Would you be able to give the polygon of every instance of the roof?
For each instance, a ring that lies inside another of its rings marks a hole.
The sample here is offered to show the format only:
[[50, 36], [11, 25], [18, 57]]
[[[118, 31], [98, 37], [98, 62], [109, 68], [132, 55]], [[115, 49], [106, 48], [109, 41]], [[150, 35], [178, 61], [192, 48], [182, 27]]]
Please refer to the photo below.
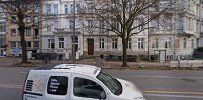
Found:
[[102, 69], [95, 66], [90, 65], [78, 64], [58, 64], [60, 65], [56, 64], [48, 64], [50, 65], [46, 65], [33, 69], [35, 71], [47, 71], [56, 72], [60, 72], [75, 73], [89, 75], [93, 76], [97, 76], [101, 70]]

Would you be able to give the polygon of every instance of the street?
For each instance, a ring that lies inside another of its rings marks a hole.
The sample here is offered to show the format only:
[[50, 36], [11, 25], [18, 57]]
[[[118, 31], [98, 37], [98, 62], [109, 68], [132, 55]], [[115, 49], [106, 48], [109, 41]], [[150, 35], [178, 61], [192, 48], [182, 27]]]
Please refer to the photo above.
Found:
[[[116, 77], [130, 81], [137, 85], [143, 92], [146, 98], [146, 100], [202, 100], [203, 98], [203, 71], [194, 71], [190, 70], [182, 71], [167, 71], [147, 70], [104, 70], [108, 73], [115, 77]], [[16, 67], [0, 67], [0, 100], [21, 100], [22, 88], [23, 83], [26, 75], [30, 68]]]

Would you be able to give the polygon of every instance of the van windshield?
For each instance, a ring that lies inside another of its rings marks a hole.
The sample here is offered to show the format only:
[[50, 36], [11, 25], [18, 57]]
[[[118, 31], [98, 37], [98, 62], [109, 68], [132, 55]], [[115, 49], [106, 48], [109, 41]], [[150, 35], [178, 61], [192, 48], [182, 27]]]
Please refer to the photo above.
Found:
[[120, 95], [122, 92], [122, 86], [120, 82], [115, 78], [112, 77], [105, 73], [101, 71], [98, 75], [97, 78], [98, 79], [109, 89], [112, 93], [116, 95]]

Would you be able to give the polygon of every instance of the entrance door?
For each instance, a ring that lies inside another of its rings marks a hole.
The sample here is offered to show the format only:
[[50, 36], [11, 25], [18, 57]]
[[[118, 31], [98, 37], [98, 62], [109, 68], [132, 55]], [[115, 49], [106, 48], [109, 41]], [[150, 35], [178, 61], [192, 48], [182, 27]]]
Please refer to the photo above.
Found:
[[90, 38], [88, 40], [87, 38], [88, 44], [88, 55], [94, 55], [94, 39]]

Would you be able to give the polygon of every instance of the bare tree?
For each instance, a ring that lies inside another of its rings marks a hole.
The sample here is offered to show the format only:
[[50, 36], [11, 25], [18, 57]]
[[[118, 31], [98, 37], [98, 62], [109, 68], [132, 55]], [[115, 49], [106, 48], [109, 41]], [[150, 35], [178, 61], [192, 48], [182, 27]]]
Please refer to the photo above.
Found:
[[[160, 16], [168, 10], [173, 8], [174, 5], [176, 0], [96, 0], [94, 3], [92, 13], [93, 11], [92, 17], [94, 20], [94, 25], [96, 26], [92, 27], [96, 30], [101, 29], [106, 31], [107, 32], [112, 32], [116, 34], [122, 39], [123, 57], [123, 67], [127, 67], [127, 48], [128, 42], [131, 37], [132, 36], [142, 32], [147, 29], [151, 28], [153, 27], [147, 27], [147, 25], [151, 22], [156, 19], [160, 19], [161, 17]], [[87, 16], [86, 12], [83, 9], [84, 14], [82, 15]]]
[[[12, 23], [17, 25], [18, 26], [18, 30], [20, 34], [20, 41], [22, 49], [22, 63], [27, 63], [27, 49], [25, 37], [25, 31], [28, 29], [35, 27], [39, 27], [39, 21], [40, 17], [39, 15], [40, 9], [39, 9], [41, 5], [41, 0], [5, 0], [1, 0], [0, 3], [1, 8], [3, 9], [3, 13], [7, 16], [4, 18], [8, 21], [12, 22]], [[33, 17], [37, 16], [39, 18], [37, 19], [37, 20]]]

